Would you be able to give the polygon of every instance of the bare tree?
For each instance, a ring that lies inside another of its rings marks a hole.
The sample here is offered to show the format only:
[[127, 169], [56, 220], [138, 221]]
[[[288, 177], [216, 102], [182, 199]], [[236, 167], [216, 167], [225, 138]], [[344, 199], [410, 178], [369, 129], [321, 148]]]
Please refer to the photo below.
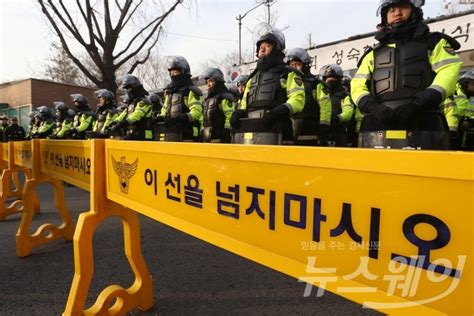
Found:
[[[163, 22], [184, 0], [155, 1], [133, 0], [100, 0], [96, 1], [86, 0], [82, 1], [76, 0], [74, 5], [73, 1], [57, 0], [37, 0], [45, 16], [59, 38], [60, 42], [66, 53], [83, 74], [98, 87], [115, 91], [117, 87], [115, 81], [117, 71], [122, 68], [121, 73], [132, 73], [140, 65], [147, 61], [153, 48], [160, 37]], [[78, 46], [93, 63], [100, 73], [98, 77], [81, 59], [81, 54], [73, 49]]]
[[[206, 69], [211, 67], [214, 68], [219, 68], [223, 72], [227, 79], [229, 79], [230, 73], [233, 66], [237, 66], [237, 64], [239, 53], [238, 51], [232, 51], [221, 58], [209, 59], [204, 62], [200, 64], [198, 69], [197, 74], [203, 73]], [[243, 53], [242, 59], [247, 61], [251, 61], [254, 55], [252, 51], [252, 53]]]
[[[64, 49], [60, 44], [56, 43], [52, 43], [51, 46], [53, 51], [53, 55], [49, 58], [44, 68], [44, 76], [48, 79], [58, 82], [69, 84], [85, 86], [96, 86], [83, 74], [82, 74], [76, 64], [74, 64]], [[90, 60], [88, 63], [87, 60], [82, 62], [84, 64], [90, 64]], [[93, 69], [94, 65], [90, 65], [89, 69]]]
[[137, 67], [136, 74], [140, 79], [143, 84], [147, 90], [152, 91], [163, 89], [170, 81], [166, 64], [163, 57], [156, 54], [151, 54], [151, 55], [146, 63]]

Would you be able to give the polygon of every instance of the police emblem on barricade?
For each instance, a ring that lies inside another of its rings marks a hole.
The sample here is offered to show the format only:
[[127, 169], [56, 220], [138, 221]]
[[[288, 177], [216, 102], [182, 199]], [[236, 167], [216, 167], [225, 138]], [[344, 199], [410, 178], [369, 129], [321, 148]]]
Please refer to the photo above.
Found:
[[119, 178], [119, 184], [121, 192], [128, 194], [129, 184], [129, 180], [133, 177], [136, 172], [138, 164], [138, 157], [134, 162], [130, 164], [125, 161], [125, 156], [121, 156], [120, 161], [116, 161], [112, 155], [113, 167], [115, 171]]

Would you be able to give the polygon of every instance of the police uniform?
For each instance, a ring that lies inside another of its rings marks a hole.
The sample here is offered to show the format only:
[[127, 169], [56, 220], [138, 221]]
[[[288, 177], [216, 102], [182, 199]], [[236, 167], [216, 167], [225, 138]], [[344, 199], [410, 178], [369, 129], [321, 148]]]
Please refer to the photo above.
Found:
[[447, 148], [447, 124], [439, 108], [440, 104], [445, 98], [453, 93], [462, 62], [454, 51], [459, 48], [459, 43], [448, 36], [440, 33], [431, 33], [425, 22], [419, 21], [411, 35], [400, 41], [396, 38], [380, 39], [381, 43], [366, 53], [361, 60], [356, 74], [351, 83], [351, 95], [356, 104], [364, 115], [361, 125], [361, 133], [369, 137], [363, 141], [362, 147], [371, 147], [379, 141], [383, 143], [386, 139], [374, 139], [376, 134], [370, 132], [395, 130], [429, 131], [433, 133], [417, 133], [420, 137], [415, 142], [418, 147], [422, 143], [424, 148]]

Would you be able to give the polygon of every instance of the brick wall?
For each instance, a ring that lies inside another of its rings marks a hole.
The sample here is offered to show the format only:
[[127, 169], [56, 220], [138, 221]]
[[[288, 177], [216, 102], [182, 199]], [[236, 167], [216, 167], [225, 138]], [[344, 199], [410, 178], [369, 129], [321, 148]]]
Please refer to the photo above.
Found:
[[64, 101], [69, 107], [74, 108], [70, 96], [71, 94], [78, 93], [83, 94], [89, 101], [91, 108], [95, 111], [97, 102], [93, 93], [96, 89], [63, 84], [49, 81], [34, 79], [25, 79], [27, 80], [16, 81], [0, 85], [0, 103], [8, 103], [10, 107], [16, 107], [31, 104], [35, 106], [47, 105], [52, 107], [54, 101]]

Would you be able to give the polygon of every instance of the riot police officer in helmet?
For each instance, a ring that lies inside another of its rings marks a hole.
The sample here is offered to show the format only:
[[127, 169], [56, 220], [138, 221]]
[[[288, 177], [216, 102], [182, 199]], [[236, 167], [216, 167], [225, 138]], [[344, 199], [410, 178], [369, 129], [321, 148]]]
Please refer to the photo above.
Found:
[[[425, 0], [382, 0], [377, 13], [381, 15], [381, 24], [375, 38], [380, 42], [374, 49], [368, 51], [360, 60], [358, 70], [351, 83], [351, 93], [353, 99], [364, 116], [361, 125], [359, 138], [361, 147], [388, 146], [392, 148], [411, 147], [433, 149], [445, 149], [449, 147], [449, 135], [446, 120], [440, 109], [440, 104], [445, 98], [453, 93], [462, 62], [454, 51], [460, 47], [457, 41], [442, 33], [432, 33], [423, 19], [422, 6]], [[402, 130], [408, 132], [405, 139], [394, 140], [387, 136], [387, 130]]]
[[202, 117], [202, 91], [194, 85], [191, 79], [191, 72], [190, 67], [186, 59], [181, 56], [169, 56], [167, 68], [172, 82], [165, 88], [166, 92], [165, 101], [159, 117], [157, 117], [157, 121], [162, 122], [163, 136], [163, 140], [168, 141], [196, 141], [199, 139], [200, 125], [200, 121]]
[[280, 144], [284, 141], [291, 141], [293, 137], [292, 124], [290, 118], [293, 114], [301, 112], [304, 106], [305, 96], [302, 75], [299, 71], [286, 65], [284, 61], [285, 38], [283, 34], [278, 30], [268, 26], [256, 42], [256, 50], [258, 59], [256, 68], [249, 76], [240, 107], [232, 116], [231, 123], [233, 130], [232, 143], [261, 144]]
[[128, 140], [152, 140], [152, 132], [150, 127], [152, 112], [152, 106], [148, 96], [148, 91], [146, 91], [138, 78], [130, 74], [126, 74], [116, 80], [117, 86], [121, 89], [127, 91], [127, 96], [124, 100], [127, 104], [127, 109], [121, 112], [117, 118], [113, 121], [111, 123], [109, 127], [109, 134], [112, 135], [122, 134], [123, 139]]
[[295, 144], [300, 145], [305, 145], [309, 146], [322, 145], [327, 143], [327, 135], [329, 131], [329, 127], [331, 116], [331, 106], [328, 93], [328, 89], [325, 84], [310, 72], [312, 61], [306, 50], [302, 48], [293, 48], [287, 52], [286, 57], [287, 64], [292, 67], [297, 69], [303, 73], [305, 93], [305, 104], [303, 110], [299, 113], [293, 115], [293, 127], [295, 138]]
[[94, 123], [92, 131], [87, 133], [87, 138], [109, 138], [109, 128], [114, 120], [118, 117], [118, 112], [116, 106], [115, 95], [110, 91], [106, 89], [99, 89], [94, 92], [95, 97], [98, 101], [96, 113], [96, 120]]
[[92, 130], [93, 125], [94, 121], [94, 117], [88, 102], [87, 98], [81, 94], [71, 94], [71, 99], [74, 104], [76, 114], [73, 119], [73, 124], [72, 128], [68, 132], [68, 138], [77, 139], [86, 139], [86, 132]]
[[203, 127], [202, 136], [204, 142], [209, 142], [230, 143], [230, 118], [234, 110], [234, 98], [225, 85], [224, 80], [224, 76], [221, 70], [217, 68], [209, 68], [200, 76], [206, 81], [208, 89], [208, 93], [203, 105]]

